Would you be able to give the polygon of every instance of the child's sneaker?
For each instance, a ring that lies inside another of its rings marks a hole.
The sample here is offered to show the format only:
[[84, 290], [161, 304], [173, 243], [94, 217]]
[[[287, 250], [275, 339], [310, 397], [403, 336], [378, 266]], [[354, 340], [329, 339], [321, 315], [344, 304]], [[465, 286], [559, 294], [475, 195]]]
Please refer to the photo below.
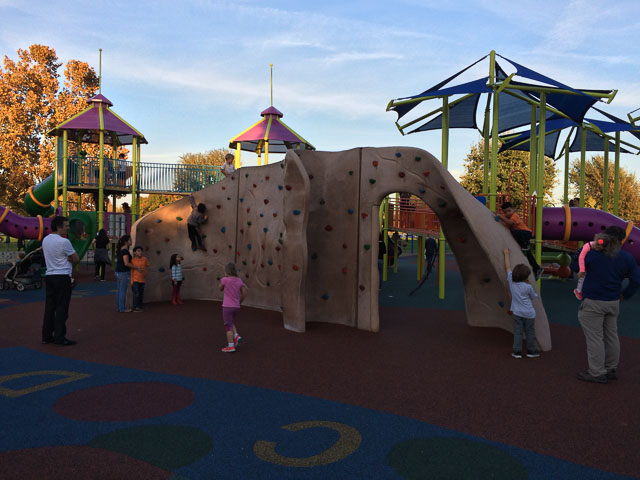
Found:
[[583, 296], [581, 292], [576, 289], [575, 288], [573, 292], [574, 294], [578, 300], [582, 300], [583, 298]]
[[522, 357], [522, 356], [521, 352], [512, 352], [512, 357], [519, 359], [523, 358]]
[[234, 340], [234, 346], [236, 347], [242, 342], [243, 338], [241, 336], [237, 335], [236, 336]]
[[530, 353], [528, 352], [526, 355], [527, 358], [536, 358], [540, 357], [540, 353], [536, 351]]
[[236, 350], [235, 346], [228, 346], [221, 349], [221, 351], [225, 353], [232, 353], [236, 351]]

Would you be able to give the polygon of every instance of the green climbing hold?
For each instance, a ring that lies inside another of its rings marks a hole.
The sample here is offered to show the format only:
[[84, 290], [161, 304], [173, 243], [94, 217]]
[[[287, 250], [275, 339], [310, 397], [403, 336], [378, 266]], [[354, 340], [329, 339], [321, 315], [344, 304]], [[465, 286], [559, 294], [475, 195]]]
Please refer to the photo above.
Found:
[[355, 173], [353, 172], [355, 171], [351, 170], [348, 172], [351, 176]]
[[369, 183], [373, 185], [374, 184], [376, 183], [376, 180], [374, 179], [369, 179]]
[[364, 244], [364, 246], [365, 250], [369, 250], [371, 247], [371, 245], [369, 244]]
[[437, 203], [437, 204], [439, 207], [444, 208], [447, 204], [447, 202], [443, 200], [439, 200]]
[[183, 218], [179, 216], [177, 217], [176, 218], [177, 221], [182, 221], [183, 219]]

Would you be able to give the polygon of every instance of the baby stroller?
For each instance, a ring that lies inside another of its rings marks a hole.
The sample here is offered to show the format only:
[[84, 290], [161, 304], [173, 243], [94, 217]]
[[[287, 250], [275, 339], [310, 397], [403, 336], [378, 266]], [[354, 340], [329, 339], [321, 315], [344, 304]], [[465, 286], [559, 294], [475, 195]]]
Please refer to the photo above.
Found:
[[41, 269], [44, 264], [44, 257], [41, 247], [27, 254], [11, 266], [0, 283], [0, 290], [14, 288], [21, 292], [28, 286], [39, 290], [42, 286], [42, 282]]

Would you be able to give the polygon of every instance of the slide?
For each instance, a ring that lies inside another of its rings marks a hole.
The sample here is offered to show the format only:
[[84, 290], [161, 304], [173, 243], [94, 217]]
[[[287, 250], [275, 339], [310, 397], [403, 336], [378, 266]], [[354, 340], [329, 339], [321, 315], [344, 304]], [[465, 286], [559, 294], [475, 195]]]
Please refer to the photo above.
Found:
[[542, 236], [543, 240], [589, 241], [593, 239], [595, 234], [603, 231], [610, 226], [619, 226], [627, 231], [627, 237], [622, 248], [632, 254], [636, 261], [640, 265], [640, 229], [633, 226], [633, 222], [628, 222], [608, 212], [589, 208], [545, 207], [543, 211], [543, 219]]
[[[24, 217], [13, 212], [4, 206], [0, 206], [0, 232], [15, 238], [28, 239], [39, 242], [51, 232], [51, 218], [46, 218], [54, 214], [54, 209], [50, 204], [54, 196], [54, 177], [51, 175], [34, 187], [30, 187], [25, 199], [25, 208], [33, 217]], [[96, 212], [87, 212], [69, 211], [70, 229], [68, 237], [79, 256], [82, 259], [96, 234], [97, 216]], [[29, 245], [28, 250], [36, 249], [38, 245]]]

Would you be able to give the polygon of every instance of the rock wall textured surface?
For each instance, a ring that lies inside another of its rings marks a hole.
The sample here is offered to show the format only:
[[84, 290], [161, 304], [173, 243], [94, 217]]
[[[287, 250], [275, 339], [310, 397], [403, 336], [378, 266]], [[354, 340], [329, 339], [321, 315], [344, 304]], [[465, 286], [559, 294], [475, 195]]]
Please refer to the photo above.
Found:
[[[183, 199], [143, 217], [134, 227], [135, 243], [144, 247], [152, 263], [145, 296], [148, 301], [168, 300], [170, 296], [168, 265], [170, 253], [184, 254], [185, 279], [182, 298], [221, 300], [221, 293], [215, 288], [227, 262], [235, 261], [249, 290], [245, 305], [282, 311], [285, 328], [304, 332], [306, 322], [319, 321], [343, 324], [378, 332], [378, 208], [385, 195], [396, 192], [407, 192], [422, 198], [439, 216], [444, 232], [458, 263], [464, 285], [467, 316], [469, 325], [497, 327], [512, 331], [512, 318], [509, 314], [510, 296], [503, 264], [503, 250], [506, 246], [512, 250], [512, 265], [527, 261], [509, 233], [489, 210], [468, 193], [430, 153], [407, 147], [361, 148], [340, 152], [289, 151], [283, 162], [261, 167], [242, 168], [232, 176], [195, 194], [196, 201], [208, 205], [209, 221], [204, 227], [206, 252], [191, 252], [186, 226], [190, 208], [188, 199]], [[534, 304], [536, 311], [536, 334], [544, 351], [552, 347], [546, 314], [539, 298]]]

